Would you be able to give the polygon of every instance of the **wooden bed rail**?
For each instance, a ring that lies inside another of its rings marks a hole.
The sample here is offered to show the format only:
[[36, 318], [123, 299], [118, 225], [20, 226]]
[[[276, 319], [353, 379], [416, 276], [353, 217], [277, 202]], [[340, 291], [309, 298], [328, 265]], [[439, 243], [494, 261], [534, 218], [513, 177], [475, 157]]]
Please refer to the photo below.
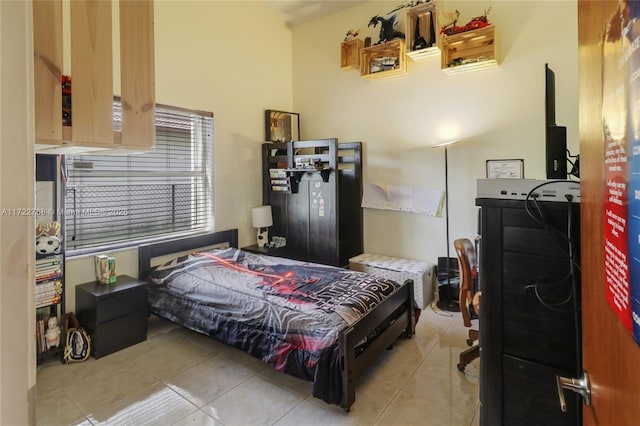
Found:
[[[351, 327], [343, 331], [340, 338], [340, 351], [342, 359], [342, 386], [343, 392], [340, 406], [348, 412], [355, 401], [355, 382], [374, 361], [403, 334], [407, 337], [411, 337], [415, 331], [415, 323], [413, 289], [413, 280], [406, 280], [403, 286], [377, 306], [369, 314], [362, 318]], [[369, 335], [398, 309], [403, 305], [407, 306], [406, 310], [366, 347], [360, 354], [356, 356], [356, 345], [364, 338]]]

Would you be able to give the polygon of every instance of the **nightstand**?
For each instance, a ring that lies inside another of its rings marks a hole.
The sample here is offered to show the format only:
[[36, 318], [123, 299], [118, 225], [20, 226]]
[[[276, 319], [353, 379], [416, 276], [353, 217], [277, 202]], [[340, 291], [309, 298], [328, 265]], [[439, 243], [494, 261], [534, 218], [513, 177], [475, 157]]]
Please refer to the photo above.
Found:
[[127, 347], [146, 340], [147, 330], [147, 300], [146, 281], [137, 279], [124, 275], [119, 275], [115, 284], [103, 284], [91, 282], [76, 286], [76, 314], [81, 326], [85, 328], [91, 337], [91, 353], [94, 358], [99, 358]]

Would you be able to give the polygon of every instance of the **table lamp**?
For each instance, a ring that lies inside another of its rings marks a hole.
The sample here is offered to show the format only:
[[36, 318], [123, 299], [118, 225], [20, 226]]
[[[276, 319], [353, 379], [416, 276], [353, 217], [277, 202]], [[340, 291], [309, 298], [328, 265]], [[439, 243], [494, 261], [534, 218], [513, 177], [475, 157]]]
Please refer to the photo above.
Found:
[[252, 221], [253, 227], [257, 228], [257, 243], [258, 247], [262, 248], [266, 246], [269, 240], [268, 235], [268, 227], [273, 226], [272, 211], [270, 205], [257, 207], [252, 209]]

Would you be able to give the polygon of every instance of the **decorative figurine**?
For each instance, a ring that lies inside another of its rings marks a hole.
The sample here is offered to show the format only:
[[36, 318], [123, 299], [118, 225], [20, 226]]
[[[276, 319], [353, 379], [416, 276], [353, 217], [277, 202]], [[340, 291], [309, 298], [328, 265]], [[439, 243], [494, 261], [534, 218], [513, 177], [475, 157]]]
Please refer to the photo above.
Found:
[[379, 36], [379, 41], [375, 44], [380, 44], [398, 38], [405, 39], [405, 34], [401, 32], [396, 30], [395, 27], [397, 24], [396, 14], [392, 14], [389, 18], [386, 19], [378, 15], [372, 17], [367, 27], [376, 27], [378, 23], [381, 23], [380, 31]]
[[61, 250], [60, 222], [52, 221], [45, 226], [39, 222], [36, 227], [36, 253], [42, 255], [58, 254]]
[[61, 332], [60, 328], [58, 325], [58, 321], [57, 317], [53, 316], [48, 319], [47, 328], [45, 335], [47, 350], [58, 346], [60, 342], [60, 338]]
[[471, 19], [468, 23], [463, 26], [457, 26], [456, 24], [459, 17], [459, 12], [457, 9], [455, 12], [455, 17], [452, 23], [449, 24], [442, 27], [440, 33], [447, 35], [451, 35], [476, 29], [482, 28], [491, 25], [488, 21], [487, 16], [491, 9], [490, 7], [484, 11], [484, 15], [478, 16]]
[[414, 33], [414, 38], [413, 43], [412, 50], [415, 51], [428, 47], [428, 44], [424, 37], [422, 37], [420, 30], [420, 20], [419, 16], [416, 16], [415, 28]]
[[350, 41], [356, 39], [359, 34], [360, 30], [360, 29], [354, 31], [353, 29], [349, 29], [345, 36], [344, 41]]

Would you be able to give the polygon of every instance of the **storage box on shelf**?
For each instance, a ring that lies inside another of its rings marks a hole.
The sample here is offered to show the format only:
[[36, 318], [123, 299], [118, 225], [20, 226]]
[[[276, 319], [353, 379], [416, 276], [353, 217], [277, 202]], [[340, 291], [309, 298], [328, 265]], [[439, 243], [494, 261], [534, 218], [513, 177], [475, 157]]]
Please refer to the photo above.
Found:
[[406, 73], [406, 49], [404, 39], [397, 38], [385, 43], [374, 45], [361, 49], [360, 58], [360, 66], [361, 76], [370, 79], [377, 79]]
[[497, 66], [495, 26], [492, 24], [488, 26], [451, 35], [443, 35], [441, 39], [442, 52], [441, 59], [441, 67], [444, 72], [449, 74], [483, 69]]
[[81, 0], [70, 2], [70, 17], [69, 21], [72, 93], [71, 116], [71, 126], [63, 126], [61, 77], [63, 73], [63, 9], [61, 0], [46, 1], [36, 0], [33, 4], [33, 19], [35, 123], [36, 150], [51, 153], [74, 153], [106, 150], [131, 151], [153, 150], [155, 143], [154, 41], [153, 34], [153, 0], [131, 2], [121, 1], [119, 6], [121, 94], [123, 103], [128, 106], [122, 110], [122, 130], [115, 138], [113, 126], [113, 96], [112, 9], [111, 2], [100, 2]]
[[341, 68], [345, 69], [352, 68], [359, 69], [360, 65], [360, 50], [363, 48], [364, 44], [361, 39], [356, 38], [351, 40], [345, 41], [341, 43]]
[[435, 2], [430, 2], [417, 5], [407, 10], [405, 23], [406, 29], [405, 37], [406, 49], [406, 55], [415, 60], [436, 56], [440, 54], [439, 43], [440, 45], [440, 38], [438, 29], [437, 10]]

